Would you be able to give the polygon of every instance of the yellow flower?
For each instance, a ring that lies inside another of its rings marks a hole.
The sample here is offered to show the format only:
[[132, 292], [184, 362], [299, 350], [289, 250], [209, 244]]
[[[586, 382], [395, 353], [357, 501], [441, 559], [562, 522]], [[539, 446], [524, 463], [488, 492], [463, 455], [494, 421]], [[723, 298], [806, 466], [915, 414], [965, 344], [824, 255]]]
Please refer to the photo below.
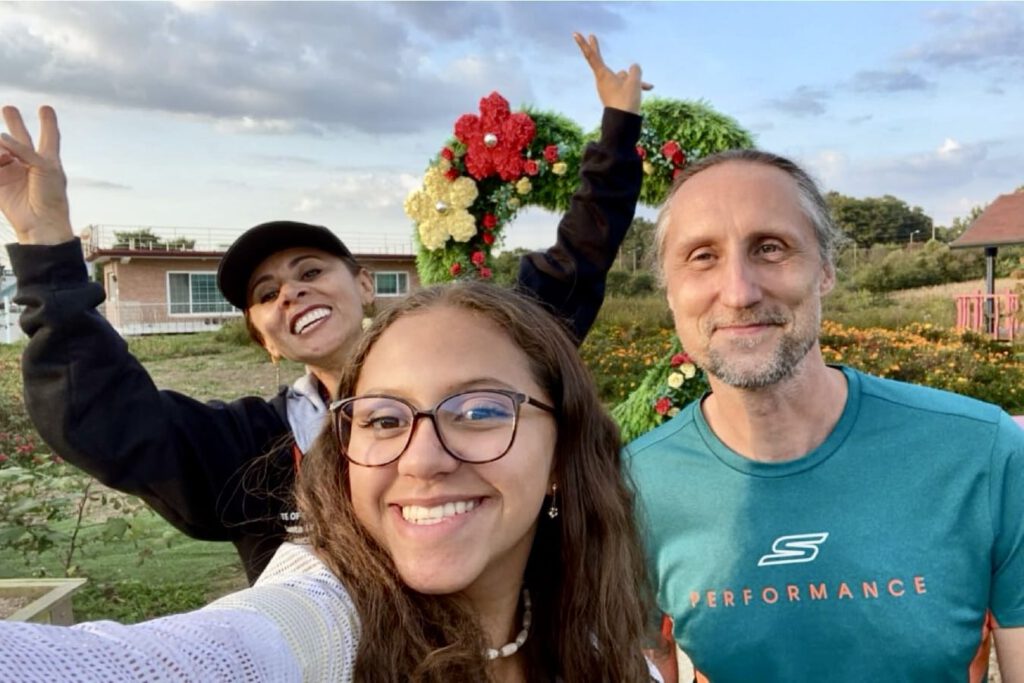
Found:
[[690, 379], [694, 377], [696, 373], [696, 366], [692, 363], [682, 363], [678, 369], [686, 379]]
[[515, 209], [521, 206], [521, 201], [516, 197], [512, 197], [507, 200], [508, 207]]
[[557, 162], [553, 164], [551, 169], [554, 174], [560, 176], [566, 173], [568, 168], [567, 163], [563, 162]]
[[655, 169], [654, 165], [650, 161], [644, 160], [642, 165], [644, 174], [649, 175], [653, 174]]
[[670, 388], [676, 389], [682, 386], [685, 380], [684, 376], [678, 372], [672, 372], [667, 379], [667, 383]]
[[529, 193], [532, 189], [532, 184], [528, 177], [524, 176], [516, 183], [516, 191], [521, 195], [525, 195]]
[[423, 186], [409, 195], [403, 204], [406, 214], [416, 222], [419, 236], [424, 248], [432, 251], [442, 248], [449, 238], [464, 242], [469, 240], [476, 232], [476, 223], [474, 217], [467, 210], [477, 198], [478, 190], [475, 182], [464, 175], [453, 181], [448, 180], [440, 166], [432, 166], [425, 175]]
[[442, 172], [446, 172], [451, 169], [452, 166], [450, 161], [442, 157], [439, 161], [438, 167]]

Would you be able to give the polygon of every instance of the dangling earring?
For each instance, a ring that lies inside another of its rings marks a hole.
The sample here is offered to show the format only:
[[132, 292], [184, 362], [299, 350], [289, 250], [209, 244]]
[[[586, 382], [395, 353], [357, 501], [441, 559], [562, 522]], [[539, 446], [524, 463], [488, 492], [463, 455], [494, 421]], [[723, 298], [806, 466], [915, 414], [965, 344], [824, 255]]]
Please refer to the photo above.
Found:
[[551, 519], [555, 519], [559, 514], [559, 510], [557, 506], [557, 484], [552, 484], [551, 495], [551, 499], [547, 513], [548, 517]]
[[361, 323], [361, 329], [364, 331], [369, 328], [373, 321], [375, 314], [375, 306], [374, 302], [372, 302], [363, 305], [363, 317]]

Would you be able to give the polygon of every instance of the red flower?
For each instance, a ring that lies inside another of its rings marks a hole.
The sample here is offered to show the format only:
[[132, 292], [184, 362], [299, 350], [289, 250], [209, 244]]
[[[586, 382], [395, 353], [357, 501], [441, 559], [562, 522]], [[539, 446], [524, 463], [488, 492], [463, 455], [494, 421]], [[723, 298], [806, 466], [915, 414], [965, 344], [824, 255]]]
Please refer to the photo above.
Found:
[[496, 91], [480, 101], [480, 116], [469, 114], [461, 116], [455, 123], [455, 136], [468, 147], [464, 158], [468, 174], [479, 180], [497, 173], [504, 181], [516, 180], [522, 175], [524, 163], [521, 151], [534, 139], [535, 125], [531, 117], [524, 113], [511, 113], [508, 102]]
[[458, 276], [462, 269], [462, 265], [458, 262], [454, 262], [450, 267], [449, 271], [451, 276], [454, 277]]
[[533, 176], [537, 175], [539, 171], [539, 167], [536, 161], [529, 159], [525, 161], [523, 166], [524, 170], [528, 175]]
[[445, 177], [450, 181], [455, 181], [459, 176], [459, 171], [453, 167], [448, 169], [445, 173]]
[[645, 159], [647, 155], [646, 149], [642, 145], [637, 145], [636, 148], [637, 155], [642, 159]]
[[0, 463], [6, 462], [9, 459], [7, 455], [3, 454], [0, 454]]
[[492, 276], [492, 269], [485, 267], [481, 267], [479, 270], [480, 277], [483, 279], [490, 279]]
[[491, 232], [484, 232], [482, 236], [482, 240], [486, 245], [490, 245], [494, 244], [495, 240], [494, 234]]
[[483, 218], [482, 222], [483, 226], [486, 230], [492, 230], [498, 225], [498, 220], [496, 216], [490, 213], [486, 213]]
[[667, 158], [672, 159], [675, 154], [681, 151], [679, 144], [675, 141], [670, 140], [663, 145], [661, 149], [663, 156]]
[[559, 151], [557, 145], [547, 145], [544, 150], [544, 159], [549, 163], [556, 163], [559, 159]]
[[670, 399], [666, 397], [661, 397], [655, 404], [654, 408], [656, 412], [660, 415], [666, 415], [672, 407], [672, 403]]
[[674, 180], [682, 173], [682, 169], [680, 168], [674, 168], [672, 176], [673, 180]]
[[686, 353], [678, 353], [673, 355], [670, 361], [671, 367], [677, 367], [685, 363], [691, 363], [692, 361], [691, 357]]
[[474, 251], [471, 256], [471, 262], [476, 266], [482, 266], [485, 261], [485, 254], [481, 251]]
[[682, 151], [678, 151], [672, 156], [672, 160], [675, 165], [680, 167], [684, 166], [686, 162], [686, 156]]
[[450, 147], [444, 147], [441, 152], [441, 157], [451, 162], [454, 158], [454, 153]]

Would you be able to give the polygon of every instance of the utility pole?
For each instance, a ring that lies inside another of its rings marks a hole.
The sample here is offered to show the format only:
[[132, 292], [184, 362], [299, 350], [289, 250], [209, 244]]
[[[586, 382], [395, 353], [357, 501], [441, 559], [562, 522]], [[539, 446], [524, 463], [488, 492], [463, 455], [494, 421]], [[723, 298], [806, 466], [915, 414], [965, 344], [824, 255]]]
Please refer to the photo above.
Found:
[[910, 234], [909, 243], [911, 245], [913, 245], [914, 241], [914, 236], [922, 231], [918, 230], [915, 230]]

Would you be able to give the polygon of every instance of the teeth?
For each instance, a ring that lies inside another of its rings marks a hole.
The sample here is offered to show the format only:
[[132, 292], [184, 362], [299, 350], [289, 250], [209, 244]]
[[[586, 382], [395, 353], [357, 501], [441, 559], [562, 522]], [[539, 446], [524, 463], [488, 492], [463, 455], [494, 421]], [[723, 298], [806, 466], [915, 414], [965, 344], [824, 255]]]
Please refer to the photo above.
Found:
[[329, 315], [329, 310], [325, 308], [318, 308], [303, 315], [296, 320], [293, 326], [294, 333], [301, 334], [307, 327]]
[[405, 520], [415, 524], [424, 525], [437, 524], [448, 518], [467, 513], [475, 508], [478, 503], [474, 500], [450, 502], [430, 508], [419, 506], [402, 506], [402, 515]]

